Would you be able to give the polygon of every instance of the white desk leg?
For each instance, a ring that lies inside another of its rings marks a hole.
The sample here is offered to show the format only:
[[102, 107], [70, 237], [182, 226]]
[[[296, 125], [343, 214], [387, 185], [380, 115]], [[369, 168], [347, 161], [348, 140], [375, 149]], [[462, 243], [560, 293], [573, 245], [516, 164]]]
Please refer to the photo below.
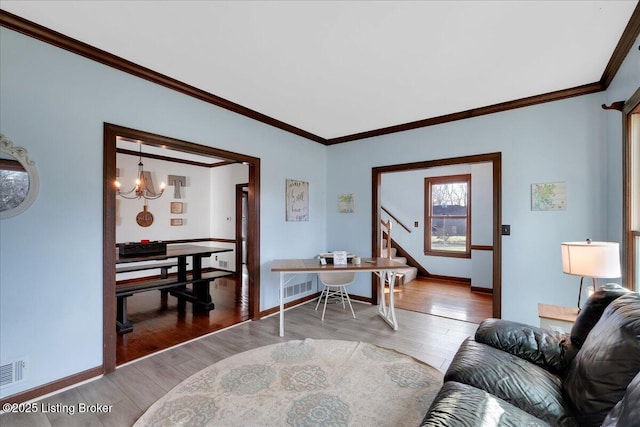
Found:
[[378, 313], [381, 317], [386, 318], [387, 309], [386, 305], [385, 296], [385, 286], [386, 274], [384, 271], [376, 272], [376, 274], [379, 278], [378, 301], [379, 304]]
[[279, 298], [280, 305], [279, 328], [279, 336], [282, 337], [284, 336], [284, 301], [283, 303], [284, 297], [284, 272], [281, 272], [280, 275]]
[[[378, 313], [394, 330], [398, 330], [398, 325], [395, 314], [394, 305], [394, 287], [396, 275], [396, 271], [384, 271], [379, 275], [380, 279], [379, 298], [379, 308]], [[384, 294], [385, 288], [385, 282], [387, 278], [389, 282], [389, 306], [386, 305]]]

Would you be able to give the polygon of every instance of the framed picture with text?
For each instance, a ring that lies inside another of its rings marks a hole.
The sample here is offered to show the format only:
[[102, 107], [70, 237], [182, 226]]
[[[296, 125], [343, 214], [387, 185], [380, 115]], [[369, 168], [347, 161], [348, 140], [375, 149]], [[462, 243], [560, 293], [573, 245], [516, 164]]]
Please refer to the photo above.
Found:
[[286, 193], [285, 197], [286, 209], [286, 221], [309, 221], [309, 182], [287, 179], [286, 180]]
[[175, 214], [182, 214], [183, 212], [183, 203], [181, 202], [171, 202], [170, 205], [170, 213]]

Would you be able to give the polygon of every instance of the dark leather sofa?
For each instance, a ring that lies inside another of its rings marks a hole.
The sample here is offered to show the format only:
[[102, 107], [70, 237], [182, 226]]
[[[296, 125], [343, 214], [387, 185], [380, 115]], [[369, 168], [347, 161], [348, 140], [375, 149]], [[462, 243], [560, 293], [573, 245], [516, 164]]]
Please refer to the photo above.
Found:
[[444, 377], [444, 384], [423, 420], [421, 426], [573, 426], [640, 427], [640, 295], [620, 287], [608, 286], [594, 294], [585, 304], [569, 334], [562, 333], [527, 325], [498, 319], [487, 319], [480, 324], [474, 337], [470, 337], [461, 345]]

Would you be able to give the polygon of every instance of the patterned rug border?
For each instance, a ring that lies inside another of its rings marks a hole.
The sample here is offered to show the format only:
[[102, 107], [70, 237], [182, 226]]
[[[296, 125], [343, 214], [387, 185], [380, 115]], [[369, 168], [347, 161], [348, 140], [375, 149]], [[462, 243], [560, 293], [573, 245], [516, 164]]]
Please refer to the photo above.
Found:
[[291, 340], [250, 349], [216, 362], [185, 379], [152, 405], [138, 420], [134, 426], [200, 426], [205, 425], [228, 426], [275, 425], [313, 426], [330, 425], [340, 426], [361, 425], [418, 425], [442, 384], [443, 374], [434, 367], [400, 351], [361, 341], [355, 341], [308, 338], [304, 340]]

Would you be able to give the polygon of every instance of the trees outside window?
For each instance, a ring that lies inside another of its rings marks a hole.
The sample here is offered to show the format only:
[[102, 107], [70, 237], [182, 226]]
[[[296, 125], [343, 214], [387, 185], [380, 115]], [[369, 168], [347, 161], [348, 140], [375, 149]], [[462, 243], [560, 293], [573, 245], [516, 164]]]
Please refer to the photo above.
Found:
[[471, 174], [460, 175], [431, 177], [425, 178], [425, 255], [461, 257], [470, 257], [470, 233], [471, 215], [470, 204]]

